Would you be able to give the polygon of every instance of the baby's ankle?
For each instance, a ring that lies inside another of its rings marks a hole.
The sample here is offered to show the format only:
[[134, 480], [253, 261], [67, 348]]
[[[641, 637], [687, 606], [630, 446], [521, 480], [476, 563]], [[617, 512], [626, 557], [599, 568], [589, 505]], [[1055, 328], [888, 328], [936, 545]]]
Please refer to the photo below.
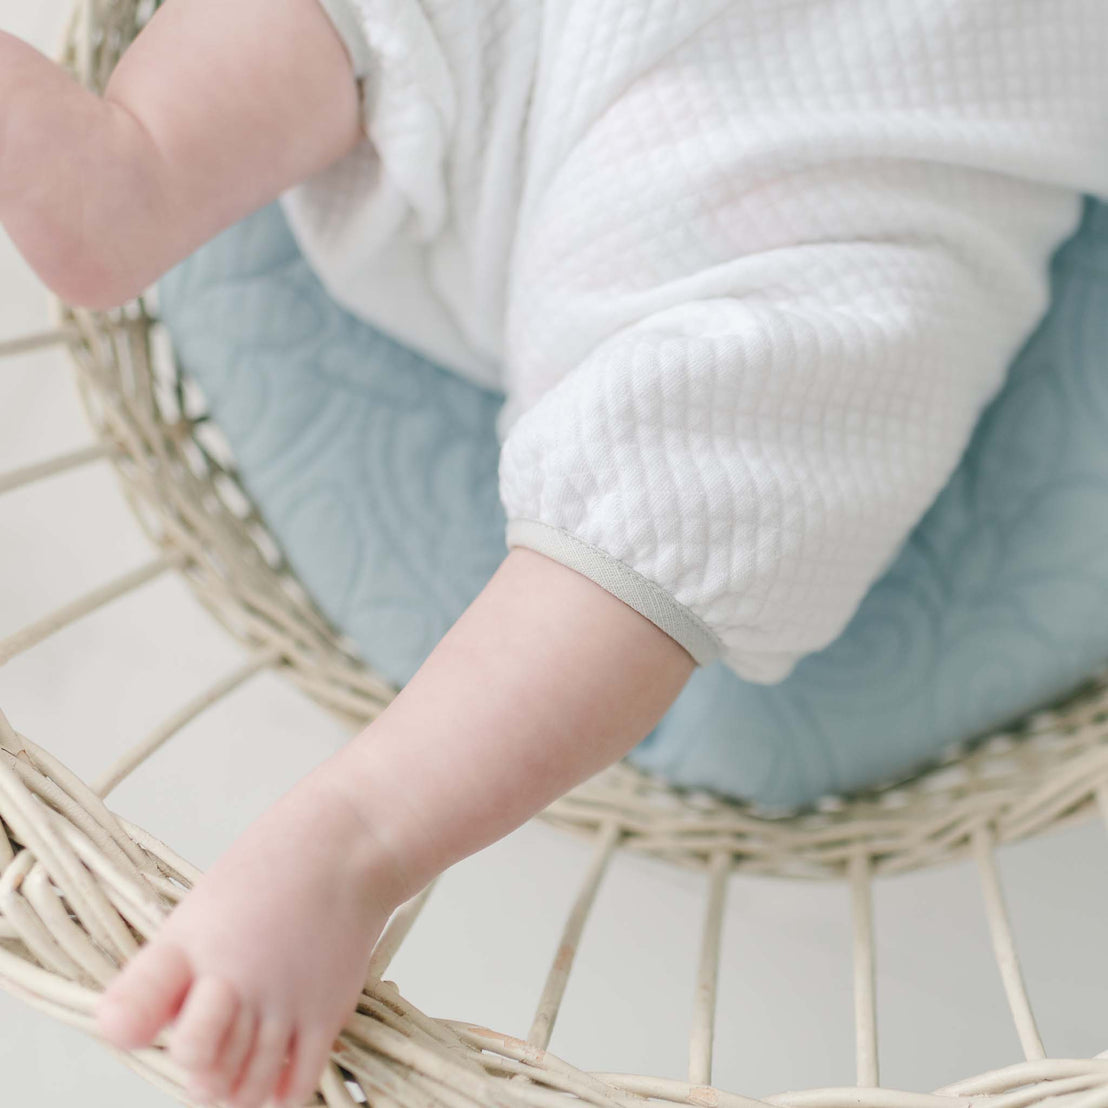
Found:
[[344, 847], [345, 855], [355, 877], [371, 895], [375, 903], [387, 913], [417, 894], [437, 873], [422, 871], [416, 860], [405, 847], [398, 832], [399, 826], [390, 819], [390, 808], [374, 802], [369, 789], [364, 787], [357, 767], [353, 767], [341, 753], [318, 767], [302, 784], [302, 788], [313, 791], [312, 803], [338, 813], [349, 821], [350, 831]]

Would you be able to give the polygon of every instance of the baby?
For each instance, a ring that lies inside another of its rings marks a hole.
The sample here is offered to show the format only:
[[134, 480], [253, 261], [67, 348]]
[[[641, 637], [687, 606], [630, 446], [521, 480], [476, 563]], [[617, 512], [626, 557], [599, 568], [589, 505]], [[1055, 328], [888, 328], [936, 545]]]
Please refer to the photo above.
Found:
[[362, 987], [372, 947], [391, 911], [448, 866], [500, 837], [642, 740], [698, 666], [718, 659], [752, 682], [781, 681], [801, 657], [832, 642], [950, 473], [1012, 356], [1046, 310], [1048, 257], [1078, 222], [1081, 193], [1108, 194], [1108, 7], [1099, 0], [252, 0], [168, 0], [126, 55], [99, 99], [21, 42], [0, 33], [0, 221], [41, 277], [67, 302], [104, 309], [131, 298], [220, 230], [280, 196], [305, 254], [333, 295], [356, 313], [471, 380], [504, 388], [500, 490], [509, 521], [505, 561], [383, 715], [268, 810], [209, 872], [101, 998], [98, 1027], [119, 1048], [140, 1048], [171, 1023], [170, 1047], [200, 1099], [223, 1099], [240, 1108], [305, 1101]]

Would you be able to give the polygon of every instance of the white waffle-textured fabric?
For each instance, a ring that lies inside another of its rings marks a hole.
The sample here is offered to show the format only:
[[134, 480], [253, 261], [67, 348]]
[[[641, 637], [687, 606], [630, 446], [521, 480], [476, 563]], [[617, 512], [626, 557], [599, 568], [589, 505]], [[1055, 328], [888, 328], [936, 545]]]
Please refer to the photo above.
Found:
[[1046, 310], [1048, 257], [1078, 223], [1081, 192], [1108, 198], [1108, 2], [1091, 0], [325, 0], [363, 79], [367, 142], [350, 157], [283, 199], [304, 254], [337, 299], [365, 319], [476, 382], [505, 389], [499, 488], [508, 519], [507, 544], [531, 546], [593, 578], [674, 636], [702, 664], [719, 657], [745, 679], [772, 683], [837, 636], [957, 464], [978, 414], [1002, 383], [1007, 365]]

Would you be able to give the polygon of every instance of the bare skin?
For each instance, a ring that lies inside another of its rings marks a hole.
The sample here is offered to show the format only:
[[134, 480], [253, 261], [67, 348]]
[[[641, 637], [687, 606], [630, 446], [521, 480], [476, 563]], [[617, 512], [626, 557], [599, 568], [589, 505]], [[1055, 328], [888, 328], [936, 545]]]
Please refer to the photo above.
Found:
[[[587, 578], [533, 551], [516, 548], [380, 719], [276, 802], [215, 865], [103, 995], [97, 1011], [100, 1034], [124, 1050], [149, 1045], [170, 1024], [170, 1052], [189, 1074], [196, 1099], [220, 1099], [239, 1108], [307, 1100], [363, 985], [373, 945], [392, 910], [452, 864], [507, 834], [576, 784], [618, 759], [649, 733], [695, 669], [692, 657], [656, 626]], [[102, 100], [86, 93], [37, 52], [0, 31], [0, 220], [38, 274], [63, 298], [95, 309], [130, 299], [214, 234], [341, 157], [361, 140], [356, 89], [343, 45], [315, 0], [169, 0], [125, 57]]]
[[123, 1048], [145, 1045], [175, 1016], [172, 1054], [194, 1074], [195, 1092], [252, 1108], [274, 1093], [282, 1103], [299, 1104], [309, 1095], [365, 978], [372, 946], [392, 910], [448, 866], [507, 834], [566, 791], [620, 757], [648, 732], [683, 687], [695, 664], [687, 653], [653, 624], [580, 574], [528, 549], [513, 549], [486, 587], [378, 720], [269, 809], [216, 864], [169, 919], [163, 931], [109, 988], [99, 1010], [100, 1030]]

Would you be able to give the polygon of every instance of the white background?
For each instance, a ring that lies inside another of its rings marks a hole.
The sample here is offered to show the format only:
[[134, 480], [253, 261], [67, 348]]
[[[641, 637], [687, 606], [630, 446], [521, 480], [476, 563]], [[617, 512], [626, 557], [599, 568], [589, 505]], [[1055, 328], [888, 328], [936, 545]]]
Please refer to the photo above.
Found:
[[[752, 1095], [853, 1081], [848, 896], [839, 886], [735, 877], [729, 888], [716, 1045], [716, 1083]], [[175, 580], [167, 578], [74, 627], [0, 671], [0, 704], [15, 726], [89, 779], [192, 695], [233, 667], [242, 654]], [[389, 974], [422, 1010], [524, 1036], [566, 911], [589, 854], [586, 845], [543, 826], [530, 826], [446, 875]], [[880, 884], [876, 898], [882, 1077], [887, 1085], [922, 1091], [1020, 1058], [989, 947], [979, 891], [971, 866], [960, 864]], [[683, 1076], [705, 881], [701, 876], [621, 855], [608, 876], [582, 946], [551, 1049], [584, 1068]], [[195, 723], [113, 795], [112, 804], [201, 866], [207, 866], [249, 821], [347, 737], [337, 725], [292, 689], [266, 674]], [[1103, 954], [1108, 907], [1108, 847], [1102, 826], [1091, 824], [1002, 851], [1001, 865], [1033, 1000], [1049, 1053], [1086, 1056], [1108, 1046], [1108, 961]], [[151, 556], [104, 466], [97, 466], [0, 498], [0, 638], [56, 605]], [[74, 1105], [149, 1108], [170, 1103], [89, 1040], [0, 994], [0, 1104], [51, 1108]], [[90, 440], [64, 358], [51, 352], [0, 362], [0, 472]], [[0, 339], [49, 326], [46, 298], [0, 231]], [[62, 26], [63, 0], [0, 0], [0, 26], [51, 52]]]

